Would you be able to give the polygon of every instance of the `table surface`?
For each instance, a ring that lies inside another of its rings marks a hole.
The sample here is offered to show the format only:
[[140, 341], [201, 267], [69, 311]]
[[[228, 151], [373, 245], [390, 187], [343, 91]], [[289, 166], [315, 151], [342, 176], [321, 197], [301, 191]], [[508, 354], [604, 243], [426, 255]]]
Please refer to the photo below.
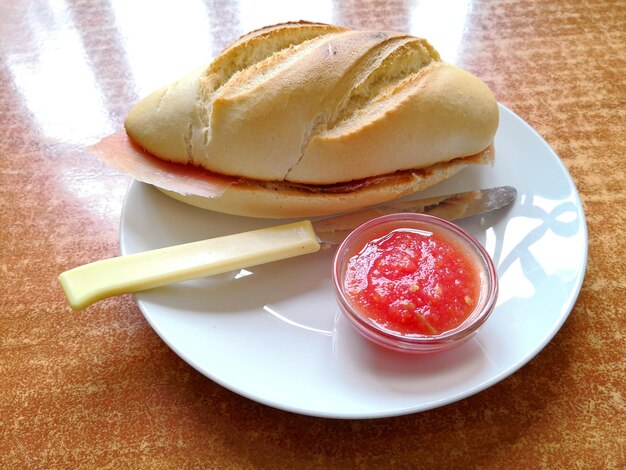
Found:
[[[626, 464], [625, 310], [626, 140], [626, 6], [622, 0], [471, 0], [278, 2], [196, 0], [163, 2], [4, 0], [0, 6], [0, 231], [2, 289], [0, 295], [0, 468], [186, 468], [352, 467], [470, 468], [624, 468]], [[196, 372], [165, 345], [147, 323], [130, 294], [103, 301], [81, 312], [70, 311], [56, 278], [65, 269], [119, 253], [119, 219], [130, 178], [104, 166], [86, 148], [121, 127], [126, 113], [140, 97], [207, 61], [243, 33], [261, 26], [294, 19], [306, 19], [362, 28], [398, 30], [429, 38], [445, 59], [473, 72], [489, 84], [499, 101], [517, 113], [547, 139], [574, 179], [586, 213], [589, 237], [589, 258], [585, 281], [571, 316], [546, 348], [518, 372], [477, 395], [437, 409], [400, 417], [371, 420], [335, 420], [298, 415], [268, 407], [237, 395]]]

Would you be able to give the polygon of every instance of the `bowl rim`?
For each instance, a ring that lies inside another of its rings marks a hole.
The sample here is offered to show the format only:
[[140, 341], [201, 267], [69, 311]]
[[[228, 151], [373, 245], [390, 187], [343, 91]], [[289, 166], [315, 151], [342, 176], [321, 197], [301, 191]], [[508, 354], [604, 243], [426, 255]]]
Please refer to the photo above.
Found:
[[[462, 342], [474, 333], [483, 325], [494, 309], [497, 301], [499, 289], [497, 272], [490, 255], [474, 235], [453, 222], [432, 215], [402, 212], [377, 217], [362, 224], [353, 230], [342, 242], [336, 251], [333, 260], [333, 282], [335, 293], [343, 313], [364, 336], [396, 349], [435, 348]], [[370, 319], [351, 302], [344, 290], [343, 279], [351, 248], [355, 242], [365, 240], [363, 246], [375, 237], [362, 237], [377, 227], [396, 225], [395, 227], [390, 227], [388, 233], [396, 229], [403, 228], [402, 221], [407, 223], [406, 228], [420, 228], [437, 227], [451, 242], [460, 242], [462, 246], [470, 247], [474, 258], [478, 260], [480, 265], [479, 272], [481, 283], [480, 296], [475, 308], [461, 324], [454, 328], [435, 335], [417, 334], [403, 334], [383, 327]], [[421, 227], [410, 226], [418, 223]]]

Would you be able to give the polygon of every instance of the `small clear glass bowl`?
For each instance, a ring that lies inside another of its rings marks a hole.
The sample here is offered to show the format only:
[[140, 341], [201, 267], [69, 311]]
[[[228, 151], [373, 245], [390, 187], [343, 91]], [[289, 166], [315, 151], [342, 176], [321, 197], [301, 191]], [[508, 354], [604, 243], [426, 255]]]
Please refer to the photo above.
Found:
[[[333, 278], [336, 294], [341, 311], [357, 330], [363, 336], [377, 344], [397, 351], [413, 353], [429, 353], [447, 350], [460, 345], [474, 335], [478, 329], [489, 317], [495, 306], [498, 293], [498, 280], [496, 271], [490, 256], [474, 236], [453, 223], [434, 216], [412, 213], [398, 213], [377, 218], [369, 221], [355, 229], [340, 245], [335, 255], [333, 265]], [[432, 232], [454, 244], [458, 248], [464, 250], [476, 264], [478, 274], [480, 278], [480, 292], [474, 308], [467, 318], [456, 328], [432, 335], [420, 334], [403, 334], [381, 326], [364, 314], [345, 291], [344, 283], [347, 265], [351, 257], [359, 253], [366, 243], [384, 236], [396, 229], [412, 229]]]

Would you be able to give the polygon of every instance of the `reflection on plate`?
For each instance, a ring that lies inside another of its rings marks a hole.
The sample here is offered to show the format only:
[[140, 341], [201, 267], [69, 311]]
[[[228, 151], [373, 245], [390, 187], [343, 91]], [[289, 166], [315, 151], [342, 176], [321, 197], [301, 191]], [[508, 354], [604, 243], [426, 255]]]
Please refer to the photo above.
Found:
[[[519, 197], [512, 207], [482, 217], [478, 216], [459, 222], [483, 243], [494, 260], [500, 279], [500, 294], [496, 310], [474, 339], [454, 350], [430, 356], [411, 356], [380, 349], [361, 337], [339, 313], [331, 285], [331, 252], [327, 251], [210, 278], [194, 280], [138, 294], [138, 304], [154, 330], [183, 359], [212, 380], [244, 396], [278, 408], [309, 415], [342, 418], [368, 418], [401, 415], [437, 407], [470, 396], [507, 377], [536, 355], [558, 331], [572, 309], [582, 283], [587, 259], [587, 234], [583, 210], [575, 186], [559, 159], [539, 135], [511, 111], [501, 106], [501, 123], [495, 141], [497, 156], [495, 166], [470, 169], [422, 193], [427, 196], [500, 185], [515, 185]], [[204, 211], [182, 204], [141, 183], [133, 182], [126, 199], [121, 222], [121, 247], [124, 254], [269, 226], [278, 221], [237, 217]]]

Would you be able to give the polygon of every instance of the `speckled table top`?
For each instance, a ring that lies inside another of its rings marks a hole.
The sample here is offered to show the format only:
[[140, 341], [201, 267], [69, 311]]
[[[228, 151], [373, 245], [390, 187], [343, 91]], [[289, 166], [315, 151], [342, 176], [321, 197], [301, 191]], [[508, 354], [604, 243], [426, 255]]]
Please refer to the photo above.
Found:
[[[626, 468], [626, 308], [625, 260], [626, 184], [626, 4], [621, 0], [542, 0], [359, 1], [283, 2], [219, 1], [156, 2], [6, 0], [0, 4], [0, 269], [0, 468], [317, 468]], [[148, 324], [130, 295], [105, 300], [81, 312], [71, 312], [56, 279], [60, 272], [83, 263], [119, 254], [119, 220], [130, 178], [105, 167], [86, 148], [120, 127], [129, 108], [142, 96], [207, 60], [242, 33], [267, 24], [302, 18], [351, 26], [398, 30], [429, 38], [445, 58], [483, 77], [501, 101], [536, 129], [559, 155], [580, 193], [588, 224], [589, 246], [586, 278], [570, 316], [552, 341], [528, 364], [503, 381], [462, 401], [421, 413], [374, 420], [332, 420], [289, 413], [244, 398], [201, 375], [166, 346]]]

